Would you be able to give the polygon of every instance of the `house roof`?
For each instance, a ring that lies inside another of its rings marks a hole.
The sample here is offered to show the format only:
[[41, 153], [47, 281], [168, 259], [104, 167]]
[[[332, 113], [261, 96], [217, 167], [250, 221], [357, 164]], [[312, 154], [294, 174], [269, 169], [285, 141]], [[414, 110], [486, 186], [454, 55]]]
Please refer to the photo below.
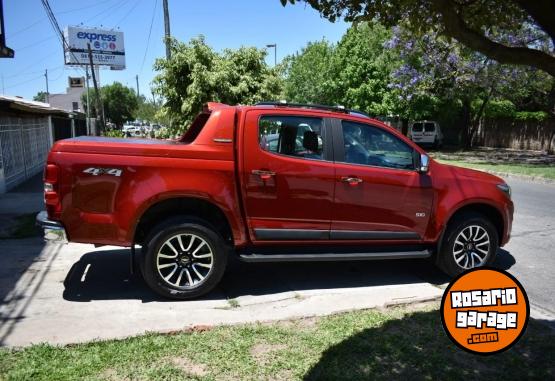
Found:
[[26, 99], [20, 97], [4, 95], [0, 95], [0, 111], [17, 111], [38, 114], [45, 114], [49, 115], [54, 114], [61, 114], [67, 116], [70, 114], [69, 112], [64, 110], [52, 107], [47, 103], [39, 102]]

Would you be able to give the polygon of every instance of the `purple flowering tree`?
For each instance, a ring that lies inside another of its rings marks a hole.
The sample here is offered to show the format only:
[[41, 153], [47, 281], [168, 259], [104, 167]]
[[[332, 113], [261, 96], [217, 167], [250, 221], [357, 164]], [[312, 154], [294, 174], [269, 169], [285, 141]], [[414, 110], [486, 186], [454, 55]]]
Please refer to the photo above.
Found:
[[[386, 43], [386, 47], [397, 51], [402, 62], [401, 66], [392, 73], [390, 87], [396, 91], [401, 106], [414, 115], [418, 113], [418, 100], [427, 99], [431, 103], [440, 99], [440, 103], [460, 106], [460, 123], [463, 127], [461, 133], [460, 140], [463, 146], [470, 148], [489, 102], [497, 98], [510, 98], [516, 90], [532, 86], [537, 88], [539, 77], [546, 83], [552, 82], [550, 77], [536, 69], [512, 65], [503, 65], [480, 53], [474, 51], [455, 41], [439, 35], [433, 30], [416, 38], [409, 27], [394, 27], [391, 39]], [[510, 40], [515, 43], [531, 36], [525, 33], [495, 37]]]

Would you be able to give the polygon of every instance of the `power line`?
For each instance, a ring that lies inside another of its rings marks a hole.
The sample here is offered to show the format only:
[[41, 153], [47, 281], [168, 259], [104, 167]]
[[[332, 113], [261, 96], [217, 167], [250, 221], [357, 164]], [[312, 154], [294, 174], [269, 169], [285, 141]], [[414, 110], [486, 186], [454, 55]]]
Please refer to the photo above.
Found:
[[139, 1], [136, 1], [130, 9], [115, 25], [117, 27], [135, 10], [140, 3]]
[[44, 74], [42, 74], [37, 77], [32, 78], [18, 83], [13, 85], [7, 86], [4, 87], [7, 89], [9, 89], [21, 86], [22, 85], [30, 82], [35, 81], [38, 79], [39, 79], [43, 78]]
[[156, 0], [155, 3], [152, 15], [147, 42], [143, 59], [139, 73], [140, 72], [141, 74], [145, 63], [145, 62], [149, 46], [153, 24], [155, 16], [156, 8], [157, 8], [158, 0]]

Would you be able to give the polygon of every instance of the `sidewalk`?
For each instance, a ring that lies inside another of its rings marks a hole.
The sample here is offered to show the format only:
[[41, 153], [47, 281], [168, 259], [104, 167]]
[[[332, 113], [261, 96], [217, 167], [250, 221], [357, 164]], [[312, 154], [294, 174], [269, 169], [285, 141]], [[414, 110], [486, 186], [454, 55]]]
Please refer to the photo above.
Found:
[[45, 245], [38, 239], [0, 241], [0, 293], [5, 302], [0, 305], [0, 346], [24, 346], [34, 343], [66, 344], [101, 339], [122, 338], [150, 332], [170, 332], [200, 326], [268, 321], [325, 315], [351, 310], [381, 307], [440, 298], [443, 290], [431, 283], [441, 284], [445, 280], [427, 261], [401, 261], [295, 264], [255, 264], [233, 263], [216, 290], [199, 300], [185, 301], [172, 301], [161, 298], [150, 291], [139, 276], [130, 274], [128, 250], [114, 247], [95, 248], [91, 245]]

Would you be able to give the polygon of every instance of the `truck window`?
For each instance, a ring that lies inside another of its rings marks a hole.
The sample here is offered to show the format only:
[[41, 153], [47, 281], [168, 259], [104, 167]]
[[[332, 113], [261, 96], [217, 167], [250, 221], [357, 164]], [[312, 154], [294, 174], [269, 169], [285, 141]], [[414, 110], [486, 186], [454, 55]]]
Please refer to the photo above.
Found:
[[259, 144], [262, 149], [269, 152], [290, 156], [321, 160], [323, 160], [323, 149], [324, 141], [322, 135], [322, 119], [318, 118], [287, 116], [262, 116], [259, 121]]
[[348, 163], [411, 170], [414, 169], [413, 158], [413, 149], [395, 136], [380, 128], [360, 123], [346, 121], [342, 121], [345, 152], [344, 162]]

